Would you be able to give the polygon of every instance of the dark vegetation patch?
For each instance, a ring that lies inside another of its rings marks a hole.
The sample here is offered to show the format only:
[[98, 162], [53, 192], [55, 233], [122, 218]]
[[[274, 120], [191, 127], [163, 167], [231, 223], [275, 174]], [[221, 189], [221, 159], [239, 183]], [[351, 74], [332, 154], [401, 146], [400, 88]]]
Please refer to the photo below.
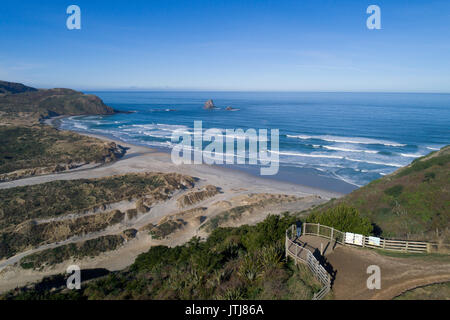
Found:
[[31, 221], [21, 224], [13, 231], [8, 231], [0, 233], [0, 258], [10, 257], [31, 247], [36, 247], [44, 244], [58, 242], [66, 240], [74, 236], [79, 236], [103, 230], [110, 226], [118, 223], [122, 221], [125, 214], [117, 210], [110, 212], [106, 212], [93, 215], [84, 216], [74, 219], [70, 219], [59, 221], [52, 221], [38, 224]]
[[202, 225], [201, 228], [204, 228], [207, 232], [211, 232], [212, 231], [231, 219], [232, 220], [237, 220], [242, 217], [243, 213], [254, 208], [254, 205], [244, 205], [242, 206], [238, 206], [225, 211], [221, 212], [207, 221], [207, 222]]
[[177, 219], [175, 220], [170, 220], [158, 225], [149, 227], [149, 233], [153, 238], [158, 239], [164, 239], [164, 238], [178, 230], [182, 229], [187, 223], [182, 219]]
[[14, 177], [9, 177], [5, 176], [3, 180], [10, 180], [16, 178], [33, 175], [38, 173], [37, 168], [41, 168], [42, 173], [48, 173], [62, 171], [78, 164], [93, 163], [100, 163], [114, 160], [123, 155], [124, 151], [114, 143], [106, 143], [98, 139], [84, 136], [69, 132], [60, 131], [48, 126], [18, 127], [11, 126], [5, 127], [0, 126], [0, 174], [1, 181], [1, 174], [8, 173], [19, 170], [36, 168], [34, 173], [32, 169], [27, 172], [19, 173]]
[[396, 185], [394, 186], [389, 188], [384, 191], [385, 194], [396, 198], [397, 197], [402, 193], [404, 187], [401, 185]]
[[335, 207], [326, 210], [322, 212], [316, 211], [307, 217], [307, 222], [312, 223], [316, 223], [327, 226], [332, 227], [340, 231], [345, 232], [351, 232], [366, 235], [371, 235], [373, 232], [373, 226], [368, 218], [364, 217], [361, 217], [357, 209], [348, 206], [344, 204], [342, 204]]
[[105, 251], [115, 250], [124, 243], [125, 239], [120, 235], [108, 235], [78, 243], [72, 243], [55, 248], [42, 251], [25, 257], [20, 260], [20, 266], [25, 269], [34, 269], [41, 270], [46, 266], [50, 266], [61, 263], [69, 259], [81, 259], [85, 257], [94, 257]]

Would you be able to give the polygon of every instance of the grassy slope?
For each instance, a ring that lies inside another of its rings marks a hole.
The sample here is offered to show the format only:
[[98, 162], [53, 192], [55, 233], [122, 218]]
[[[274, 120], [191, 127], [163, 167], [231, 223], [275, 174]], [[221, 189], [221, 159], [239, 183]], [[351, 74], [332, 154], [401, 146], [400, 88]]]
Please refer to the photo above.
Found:
[[8, 173], [18, 170], [36, 168], [48, 168], [57, 165], [66, 165], [80, 163], [93, 162], [98, 163], [102, 162], [107, 158], [114, 159], [116, 155], [119, 151], [114, 144], [104, 142], [94, 138], [82, 136], [73, 133], [60, 131], [48, 126], [19, 127], [13, 126], [0, 127], [0, 170], [0, 174]]
[[438, 231], [439, 238], [445, 238], [448, 242], [448, 230], [450, 219], [450, 145], [426, 156], [415, 160], [412, 164], [397, 171], [390, 175], [374, 181], [363, 187], [340, 199], [331, 201], [324, 205], [319, 210], [334, 207], [341, 203], [345, 203], [358, 209], [362, 215], [367, 217], [380, 228], [383, 237], [391, 237], [423, 239], [434, 239]]

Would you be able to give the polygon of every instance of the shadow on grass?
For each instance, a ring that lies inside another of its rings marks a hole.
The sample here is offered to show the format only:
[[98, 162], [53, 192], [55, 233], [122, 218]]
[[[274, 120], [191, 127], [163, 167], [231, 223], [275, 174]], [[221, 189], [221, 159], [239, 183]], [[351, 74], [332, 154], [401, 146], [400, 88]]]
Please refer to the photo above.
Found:
[[[35, 286], [35, 290], [39, 292], [42, 291], [48, 291], [54, 288], [61, 288], [66, 287], [67, 283], [66, 284], [67, 280], [70, 275], [68, 274], [62, 274], [58, 275], [52, 276], [45, 278]], [[95, 269], [87, 269], [81, 270], [81, 283], [91, 280], [99, 278], [107, 275], [111, 273], [109, 270], [101, 268]]]

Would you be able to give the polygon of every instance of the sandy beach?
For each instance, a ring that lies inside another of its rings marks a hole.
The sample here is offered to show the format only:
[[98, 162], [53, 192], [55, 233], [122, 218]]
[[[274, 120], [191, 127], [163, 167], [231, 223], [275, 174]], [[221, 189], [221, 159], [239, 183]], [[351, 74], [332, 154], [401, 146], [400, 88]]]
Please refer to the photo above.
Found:
[[[147, 213], [132, 221], [126, 221], [97, 233], [79, 237], [74, 237], [60, 243], [43, 245], [0, 262], [0, 293], [41, 279], [45, 276], [65, 272], [67, 266], [75, 262], [65, 262], [42, 271], [24, 270], [17, 265], [21, 258], [32, 253], [69, 243], [82, 241], [101, 236], [119, 233], [128, 228], [140, 230], [150, 223], [156, 224], [164, 218], [175, 215], [183, 215], [187, 209], [207, 208], [202, 214], [208, 217], [212, 217], [227, 209], [241, 205], [252, 205], [255, 209], [238, 221], [231, 221], [225, 226], [235, 226], [245, 224], [253, 224], [263, 220], [269, 213], [278, 214], [285, 211], [298, 212], [322, 203], [332, 198], [340, 198], [341, 194], [300, 185], [258, 177], [239, 170], [209, 165], [177, 165], [173, 164], [168, 153], [141, 146], [137, 146], [97, 135], [87, 134], [109, 142], [112, 141], [128, 149], [125, 156], [117, 161], [112, 163], [42, 176], [38, 176], [2, 183], [0, 189], [45, 183], [49, 181], [98, 178], [130, 173], [156, 172], [169, 173], [174, 172], [194, 177], [198, 179], [195, 187], [196, 191], [210, 184], [221, 189], [218, 195], [182, 209], [177, 205], [177, 200], [181, 194], [176, 194], [169, 200], [156, 205]], [[207, 233], [199, 228], [199, 224], [195, 222], [198, 217], [187, 215], [183, 217], [188, 223], [186, 227], [162, 240], [152, 239], [147, 232], [138, 232], [137, 237], [116, 250], [103, 253], [95, 258], [86, 258], [76, 262], [82, 269], [103, 268], [113, 271], [122, 269], [133, 263], [137, 255], [146, 251], [153, 245], [162, 244], [172, 246], [183, 244], [194, 236], [206, 237]], [[118, 203], [109, 207], [126, 210], [134, 207], [134, 203]], [[50, 119], [46, 124], [54, 124]]]
[[[213, 165], [175, 165], [171, 160], [170, 154], [154, 149], [148, 147], [131, 144], [104, 136], [96, 134], [77, 132], [79, 134], [97, 138], [109, 142], [114, 142], [128, 149], [124, 157], [113, 163], [97, 166], [84, 167], [69, 171], [53, 174], [32, 177], [1, 183], [0, 184], [0, 189], [37, 184], [58, 180], [67, 180], [89, 178], [98, 178], [120, 174], [143, 172], [149, 171], [158, 172], [175, 172], [196, 177], [211, 184], [219, 186], [225, 190], [234, 189], [252, 189], [252, 192], [267, 192], [291, 194], [300, 196], [311, 195], [317, 195], [324, 199], [337, 198], [343, 196], [343, 193], [330, 191], [311, 187], [301, 184], [301, 180], [296, 183], [292, 183], [274, 180], [273, 178], [262, 177], [258, 177], [240, 170]], [[62, 117], [48, 119], [43, 123], [58, 127], [57, 121]]]

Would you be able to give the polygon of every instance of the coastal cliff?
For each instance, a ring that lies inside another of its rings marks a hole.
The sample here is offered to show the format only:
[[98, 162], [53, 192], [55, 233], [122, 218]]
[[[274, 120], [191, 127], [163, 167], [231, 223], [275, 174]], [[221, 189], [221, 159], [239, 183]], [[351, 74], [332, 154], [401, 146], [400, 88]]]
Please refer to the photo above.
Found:
[[9, 82], [0, 80], [0, 94], [13, 94], [27, 92], [31, 92], [38, 91], [37, 89], [30, 87], [24, 85], [20, 83]]
[[0, 97], [0, 112], [11, 115], [25, 114], [34, 118], [42, 119], [50, 116], [67, 115], [100, 114], [112, 114], [116, 111], [105, 105], [101, 99], [94, 95], [87, 95], [77, 91], [69, 89], [58, 88], [52, 89], [37, 89], [29, 87], [19, 83], [13, 83], [0, 81], [0, 93], [4, 93]]

